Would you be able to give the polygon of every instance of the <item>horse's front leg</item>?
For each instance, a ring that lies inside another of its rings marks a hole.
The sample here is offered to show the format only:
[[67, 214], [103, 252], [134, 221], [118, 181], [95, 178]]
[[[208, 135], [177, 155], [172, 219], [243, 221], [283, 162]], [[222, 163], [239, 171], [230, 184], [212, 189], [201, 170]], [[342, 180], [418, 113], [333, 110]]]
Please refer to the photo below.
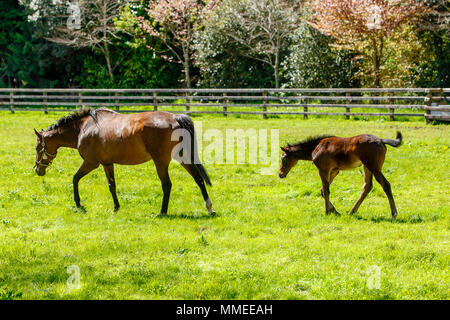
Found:
[[80, 201], [79, 190], [78, 185], [80, 180], [89, 173], [93, 170], [97, 168], [100, 164], [94, 164], [90, 163], [85, 160], [73, 178], [74, 196], [74, 200], [78, 208], [82, 208]]
[[321, 192], [324, 198], [325, 202], [325, 214], [327, 215], [331, 212], [333, 212], [337, 214], [339, 214], [331, 202], [329, 198], [330, 196], [330, 190], [329, 188], [330, 184], [329, 180], [330, 174], [327, 172], [320, 170], [319, 169], [319, 173], [322, 181], [322, 187]]
[[117, 197], [116, 190], [116, 186], [114, 174], [114, 168], [113, 164], [109, 164], [111, 165], [103, 165], [106, 176], [108, 181], [109, 189], [111, 193], [113, 198], [115, 211], [117, 211], [120, 209], [120, 205]]

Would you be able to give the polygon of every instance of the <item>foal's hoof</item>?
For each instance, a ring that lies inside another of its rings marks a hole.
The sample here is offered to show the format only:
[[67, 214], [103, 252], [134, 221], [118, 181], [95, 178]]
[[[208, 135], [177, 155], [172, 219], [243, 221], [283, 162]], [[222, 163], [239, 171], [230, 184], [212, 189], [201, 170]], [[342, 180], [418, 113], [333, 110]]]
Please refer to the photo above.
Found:
[[215, 216], [216, 214], [217, 213], [213, 210], [209, 211], [209, 213], [211, 216]]
[[331, 209], [325, 213], [327, 215], [331, 213], [335, 213], [333, 214], [340, 216], [341, 214], [334, 208]]

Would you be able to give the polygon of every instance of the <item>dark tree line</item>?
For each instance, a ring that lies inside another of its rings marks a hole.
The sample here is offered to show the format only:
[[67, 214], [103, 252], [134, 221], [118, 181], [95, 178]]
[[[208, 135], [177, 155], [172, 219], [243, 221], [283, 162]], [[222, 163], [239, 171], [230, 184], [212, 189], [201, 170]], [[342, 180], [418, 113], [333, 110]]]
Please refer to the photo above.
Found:
[[[84, 8], [81, 23], [87, 26], [77, 30], [61, 28], [61, 21], [67, 20], [67, 7], [58, 7], [50, 0], [37, 0], [40, 10], [36, 16], [36, 6], [30, 6], [30, 0], [1, 0], [0, 5], [0, 87], [80, 87], [103, 88], [173, 88], [186, 86], [215, 87], [354, 87], [368, 85], [360, 75], [365, 71], [360, 54], [354, 50], [336, 49], [336, 39], [317, 30], [306, 22], [310, 14], [304, 1], [287, 0], [215, 1], [207, 15], [194, 10], [213, 3], [208, 1], [185, 0], [192, 10], [191, 16], [183, 17], [179, 21], [167, 21], [156, 10], [152, 0], [123, 1], [120, 6], [111, 6], [107, 17], [101, 15], [102, 4], [112, 0], [94, 0], [89, 8]], [[408, 32], [412, 43], [420, 50], [420, 54], [399, 48], [403, 55], [395, 56], [395, 50], [391, 49], [386, 56], [387, 72], [397, 72], [389, 67], [395, 65], [404, 54], [411, 54], [412, 60], [397, 77], [399, 81], [386, 84], [425, 87], [450, 87], [450, 42], [448, 1], [431, 0], [426, 3], [432, 9], [401, 32]], [[184, 27], [189, 30], [189, 56], [179, 60], [183, 53], [182, 46], [169, 49], [166, 43], [183, 37], [173, 33], [182, 32]], [[171, 30], [174, 22], [182, 25]], [[171, 6], [170, 0], [165, 0], [166, 8]], [[95, 26], [95, 14], [101, 23]], [[173, 6], [172, 10], [178, 18], [177, 8]], [[147, 30], [142, 29], [143, 21], [147, 24]], [[396, 48], [397, 43], [390, 43], [391, 48]], [[94, 38], [88, 32], [96, 33]], [[105, 39], [106, 32], [111, 36]]]

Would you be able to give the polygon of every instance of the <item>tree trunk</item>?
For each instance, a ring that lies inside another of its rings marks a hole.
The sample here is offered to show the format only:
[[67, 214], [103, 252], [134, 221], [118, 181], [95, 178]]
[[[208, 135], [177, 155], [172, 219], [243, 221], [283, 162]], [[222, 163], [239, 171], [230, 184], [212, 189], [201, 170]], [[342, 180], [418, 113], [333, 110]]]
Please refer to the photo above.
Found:
[[114, 83], [114, 77], [111, 62], [111, 60], [109, 48], [107, 44], [105, 44], [105, 48], [104, 53], [107, 65], [108, 71], [109, 76], [112, 83]]
[[373, 39], [372, 37], [373, 55], [372, 59], [373, 65], [374, 83], [374, 87], [376, 88], [380, 88], [381, 86], [381, 82], [380, 67], [381, 55], [380, 57], [381, 52], [379, 50], [377, 42], [375, 36]]
[[189, 89], [191, 88], [190, 69], [190, 65], [189, 50], [188, 45], [184, 44], [183, 45], [183, 57], [184, 61], [183, 62], [185, 77], [185, 84], [187, 89]]
[[275, 86], [278, 90], [279, 86], [279, 50], [276, 50], [275, 55], [274, 72], [275, 84]]

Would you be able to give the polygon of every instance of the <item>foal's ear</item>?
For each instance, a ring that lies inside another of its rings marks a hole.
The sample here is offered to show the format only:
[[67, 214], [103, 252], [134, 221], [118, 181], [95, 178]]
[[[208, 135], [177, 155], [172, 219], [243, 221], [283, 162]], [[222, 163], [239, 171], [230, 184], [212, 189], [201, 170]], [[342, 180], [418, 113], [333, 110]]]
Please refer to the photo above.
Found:
[[42, 137], [41, 133], [39, 133], [35, 128], [34, 131], [37, 137], [41, 138]]

